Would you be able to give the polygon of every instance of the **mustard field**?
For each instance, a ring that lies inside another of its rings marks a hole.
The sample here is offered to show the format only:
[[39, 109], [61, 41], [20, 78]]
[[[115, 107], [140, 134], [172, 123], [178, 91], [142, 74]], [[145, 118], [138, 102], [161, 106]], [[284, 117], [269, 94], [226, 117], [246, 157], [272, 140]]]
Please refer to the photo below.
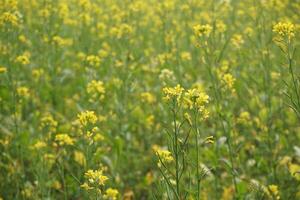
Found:
[[300, 200], [300, 0], [0, 0], [0, 200]]

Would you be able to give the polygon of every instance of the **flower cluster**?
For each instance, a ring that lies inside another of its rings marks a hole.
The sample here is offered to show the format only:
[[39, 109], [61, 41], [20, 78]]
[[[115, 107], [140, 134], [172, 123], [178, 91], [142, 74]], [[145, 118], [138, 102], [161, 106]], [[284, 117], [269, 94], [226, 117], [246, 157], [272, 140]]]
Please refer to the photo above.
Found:
[[289, 41], [293, 38], [295, 37], [295, 32], [296, 30], [295, 25], [290, 22], [280, 22], [276, 24], [273, 27], [273, 32], [275, 32], [279, 37], [284, 38], [288, 38], [288, 42]]
[[17, 26], [19, 25], [19, 18], [17, 14], [17, 13], [8, 12], [4, 12], [1, 16], [0, 14], [0, 28], [2, 25], [6, 25]]
[[105, 88], [103, 82], [101, 81], [92, 80], [92, 81], [88, 83], [87, 88], [88, 89], [86, 89], [89, 96], [90, 96], [89, 100], [90, 102], [94, 102], [98, 100], [103, 100], [104, 98], [105, 92]]
[[111, 188], [107, 188], [109, 189], [106, 189], [104, 196], [103, 194], [104, 199], [112, 200], [116, 200], [117, 198], [119, 193], [118, 190]]
[[103, 174], [103, 169], [98, 169], [100, 170], [89, 170], [85, 173], [84, 177], [85, 175], [86, 182], [85, 182], [80, 186], [85, 190], [96, 190], [96, 192], [100, 194], [102, 193], [102, 189], [108, 179], [108, 177]]
[[90, 55], [86, 57], [86, 62], [87, 62], [89, 66], [95, 67], [99, 67], [101, 62], [101, 60], [99, 56], [95, 55]]
[[142, 92], [140, 95], [142, 102], [145, 102], [149, 104], [153, 104], [156, 100], [154, 95], [149, 92]]
[[167, 87], [163, 88], [163, 92], [165, 96], [164, 95], [164, 100], [169, 101], [177, 100], [175, 101], [180, 102], [184, 89], [185, 88], [183, 88], [178, 84], [177, 86], [173, 87]]
[[209, 36], [212, 30], [212, 27], [208, 24], [203, 25], [197, 24], [199, 25], [195, 25], [193, 28], [195, 35], [199, 37], [204, 36]]
[[270, 194], [271, 195], [273, 199], [279, 200], [280, 198], [278, 187], [277, 185], [269, 185], [268, 187]]
[[60, 47], [64, 47], [71, 46], [73, 44], [73, 40], [72, 39], [64, 38], [63, 38], [59, 36], [54, 36], [52, 39], [53, 44], [58, 46]]
[[96, 123], [98, 119], [98, 118], [95, 113], [94, 111], [86, 111], [79, 113], [77, 116], [78, 120], [82, 127], [86, 127], [87, 125], [92, 124], [92, 125]]
[[73, 145], [74, 143], [74, 139], [72, 138], [67, 134], [57, 134], [55, 137], [55, 141], [61, 146], [69, 145]]
[[27, 53], [25, 53], [19, 56], [15, 59], [16, 63], [19, 63], [23, 65], [28, 65], [30, 62], [30, 57], [28, 56], [31, 56]]
[[124, 24], [119, 25], [121, 26], [116, 27], [112, 27], [110, 31], [110, 34], [118, 39], [122, 38], [123, 37], [127, 36], [131, 33], [133, 32], [133, 27], [131, 25], [123, 23]]
[[202, 111], [204, 109], [204, 105], [208, 103], [209, 101], [209, 97], [206, 93], [202, 91], [197, 88], [192, 88], [194, 89], [189, 89], [185, 94], [184, 99], [185, 105], [189, 108], [187, 109], [192, 109], [196, 108], [197, 110]]
[[236, 91], [234, 86], [236, 81], [236, 79], [230, 71], [230, 69], [227, 62], [224, 62], [221, 67], [216, 70], [217, 76], [220, 82], [221, 82], [221, 86], [223, 90], [231, 92], [233, 94], [235, 94]]
[[174, 159], [171, 152], [165, 149], [163, 149], [159, 147], [154, 147], [153, 149], [158, 157], [159, 158], [158, 165], [160, 167], [162, 163], [161, 162], [165, 163], [163, 164], [167, 163], [171, 163]]

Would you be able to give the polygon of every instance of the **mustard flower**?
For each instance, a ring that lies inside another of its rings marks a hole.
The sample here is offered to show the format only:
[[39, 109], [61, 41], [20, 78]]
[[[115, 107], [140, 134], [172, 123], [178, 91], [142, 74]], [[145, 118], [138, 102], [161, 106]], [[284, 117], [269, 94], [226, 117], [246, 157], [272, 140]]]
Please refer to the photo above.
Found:
[[269, 185], [268, 188], [271, 195], [271, 196], [277, 200], [281, 199], [280, 198], [278, 187], [277, 185]]
[[94, 111], [86, 111], [79, 113], [77, 116], [78, 119], [81, 125], [82, 126], [84, 127], [88, 125], [89, 124], [94, 124], [96, 123], [98, 119]]
[[41, 141], [37, 141], [32, 147], [32, 149], [37, 149], [38, 150], [46, 147], [47, 145], [45, 142]]
[[118, 190], [110, 188], [109, 188], [107, 189], [106, 189], [104, 197], [104, 199], [112, 200], [116, 200], [119, 193]]
[[4, 14], [3, 12], [1, 16], [0, 14], [0, 26], [3, 25], [7, 25], [18, 26], [19, 24], [19, 18], [17, 14], [17, 13], [8, 12], [4, 12]]
[[[161, 161], [165, 163], [169, 163], [173, 161], [174, 159], [170, 151], [164, 149], [158, 148], [154, 149], [155, 152], [156, 150], [156, 154], [160, 159]], [[160, 164], [160, 161], [159, 162]]]
[[235, 93], [234, 84], [236, 80], [232, 74], [228, 73], [224, 74], [221, 80], [225, 87], [233, 93]]
[[176, 102], [180, 102], [182, 94], [183, 94], [184, 88], [183, 88], [178, 84], [177, 86], [173, 87], [167, 87], [163, 88], [163, 92], [165, 96], [164, 95], [164, 100], [169, 101], [174, 100], [174, 99], [178, 101]]
[[291, 163], [289, 165], [289, 171], [292, 177], [293, 177], [297, 180], [300, 181], [300, 165]]
[[251, 118], [250, 117], [250, 113], [246, 111], [243, 111], [243, 113], [242, 111], [237, 119], [237, 123], [240, 124], [245, 125], [249, 125], [250, 123]]
[[92, 81], [87, 84], [87, 90], [86, 88], [88, 95], [89, 93], [90, 98], [89, 101], [91, 102], [95, 102], [96, 100], [100, 100], [104, 99], [105, 91], [104, 83], [101, 81], [92, 80]]
[[156, 100], [154, 96], [154, 95], [149, 92], [142, 92], [140, 95], [142, 102], [144, 102], [150, 104], [154, 103]]
[[30, 92], [28, 88], [24, 86], [19, 87], [17, 89], [17, 93], [21, 98], [25, 98], [25, 99], [30, 97]]
[[7, 72], [7, 68], [3, 67], [0, 67], [0, 75], [2, 73], [6, 73]]
[[208, 24], [203, 25], [197, 24], [199, 25], [195, 25], [193, 28], [195, 35], [199, 37], [204, 36], [209, 36], [212, 30], [212, 27]]
[[25, 54], [18, 56], [15, 60], [16, 63], [19, 63], [23, 65], [28, 65], [30, 62], [29, 55], [28, 54]]
[[243, 35], [238, 34], [234, 34], [231, 39], [231, 42], [236, 49], [240, 49], [243, 44], [244, 44], [244, 40], [242, 36]]
[[273, 32], [274, 32], [279, 35], [278, 36], [282, 38], [286, 38], [287, 37], [289, 41], [296, 36], [295, 35], [296, 30], [295, 25], [290, 22], [279, 22], [273, 26]]
[[59, 143], [58, 144], [61, 146], [68, 145], [73, 145], [74, 143], [74, 139], [72, 138], [67, 134], [57, 134], [55, 137], [55, 141]]
[[59, 36], [54, 36], [52, 39], [53, 44], [54, 44], [60, 47], [64, 47], [71, 46], [73, 44], [73, 40], [72, 39], [64, 38], [63, 38]]
[[181, 59], [184, 61], [188, 61], [192, 59], [191, 54], [188, 52], [182, 52], [180, 55]]
[[207, 109], [206, 108], [206, 104], [208, 104], [209, 100], [209, 96], [198, 88], [188, 89], [184, 96], [184, 106], [187, 108], [191, 110], [195, 109], [202, 115], [200, 116], [203, 120], [204, 119], [208, 118], [209, 113]]
[[108, 177], [103, 174], [103, 170], [101, 169], [97, 170], [89, 170], [84, 174], [86, 181], [86, 182], [81, 185], [81, 189], [82, 188], [85, 190], [90, 190], [94, 189], [98, 192], [101, 193], [101, 187], [105, 185], [105, 183], [108, 179]]
[[100, 56], [99, 58], [97, 55], [90, 55], [86, 57], [86, 62], [91, 66], [95, 67], [99, 67], [101, 62]]

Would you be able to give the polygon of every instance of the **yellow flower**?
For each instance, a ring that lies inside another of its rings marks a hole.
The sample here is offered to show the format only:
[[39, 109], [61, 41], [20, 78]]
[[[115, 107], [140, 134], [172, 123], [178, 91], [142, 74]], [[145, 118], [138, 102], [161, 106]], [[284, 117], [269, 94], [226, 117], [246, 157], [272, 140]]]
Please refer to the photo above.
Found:
[[110, 188], [108, 188], [105, 192], [104, 198], [107, 199], [112, 200], [116, 200], [119, 193], [118, 190]]
[[84, 166], [85, 166], [86, 160], [84, 154], [80, 151], [74, 151], [74, 159], [79, 165]]
[[83, 127], [88, 125], [89, 124], [94, 124], [96, 123], [98, 119], [97, 116], [96, 116], [94, 111], [84, 111], [77, 115], [77, 117], [80, 123]]
[[94, 141], [97, 142], [103, 141], [105, 138], [101, 133], [95, 133], [94, 137], [93, 138]]
[[143, 92], [142, 94], [141, 92], [141, 96], [140, 94], [142, 102], [146, 102], [146, 103], [150, 104], [154, 103], [156, 99], [155, 98], [151, 93], [147, 92]]
[[221, 33], [225, 32], [227, 27], [226, 26], [226, 25], [223, 21], [219, 20], [216, 22], [216, 28], [217, 32]]
[[153, 174], [150, 170], [146, 175], [145, 177], [146, 183], [147, 185], [151, 185], [153, 182], [154, 176], [153, 178]]
[[44, 70], [42, 69], [33, 69], [32, 72], [32, 76], [35, 81], [38, 81], [43, 74], [44, 74]]
[[292, 158], [289, 156], [285, 156], [279, 161], [279, 165], [283, 166], [289, 164], [291, 162]]
[[94, 55], [90, 55], [86, 57], [86, 60], [89, 65], [95, 67], [99, 67], [101, 62], [101, 60], [98, 56]]
[[71, 46], [73, 44], [73, 40], [72, 39], [64, 38], [63, 38], [59, 36], [54, 36], [52, 39], [53, 44], [58, 46], [61, 47]]
[[220, 199], [225, 200], [229, 200], [233, 199], [234, 193], [234, 189], [231, 185], [231, 187], [228, 187], [224, 188], [222, 195], [222, 198]]
[[133, 27], [131, 25], [124, 23], [118, 26], [114, 27], [111, 28], [110, 33], [113, 37], [114, 36], [119, 39], [125, 36], [127, 36], [133, 32]]
[[31, 147], [38, 150], [43, 148], [47, 146], [48, 145], [44, 142], [42, 141], [38, 141]]
[[199, 89], [201, 88], [192, 88], [194, 89], [190, 89], [185, 93], [184, 100], [184, 104], [189, 110], [195, 109], [199, 112], [201, 113], [201, 117], [202, 119], [206, 119], [208, 117], [209, 113], [205, 106], [209, 101], [209, 96], [204, 92]]
[[18, 63], [22, 64], [23, 65], [28, 65], [30, 63], [29, 56], [28, 54], [25, 54], [18, 56], [15, 61]]
[[243, 43], [244, 45], [244, 41], [242, 35], [238, 34], [234, 34], [232, 38], [231, 37], [231, 41], [234, 47], [238, 49], [240, 48]]
[[56, 180], [52, 183], [51, 187], [57, 190], [60, 190], [62, 187], [61, 183], [57, 180]]
[[17, 15], [17, 13], [8, 12], [4, 12], [0, 17], [0, 26], [4, 24], [5, 26], [5, 24], [9, 24], [13, 26], [17, 26], [19, 23], [19, 19]]
[[237, 119], [237, 123], [239, 124], [246, 125], [250, 125], [250, 119], [251, 121], [250, 114], [250, 113], [246, 111], [243, 111], [243, 113], [242, 111]]
[[300, 181], [300, 165], [296, 164], [291, 164], [293, 163], [289, 164], [289, 171], [292, 177], [294, 177], [296, 180]]
[[57, 134], [55, 137], [55, 141], [59, 143], [59, 145], [63, 146], [64, 145], [73, 145], [74, 143], [74, 139], [72, 138], [67, 134]]
[[203, 25], [197, 24], [199, 25], [195, 25], [193, 28], [195, 35], [199, 36], [197, 37], [205, 36], [209, 36], [212, 30], [212, 27], [208, 24]]
[[81, 186], [83, 189], [88, 190], [95, 188], [97, 189], [101, 186], [104, 186], [106, 181], [108, 180], [108, 177], [104, 175], [103, 174], [103, 170], [99, 169], [100, 170], [87, 170], [89, 171], [85, 172], [85, 175], [84, 175], [87, 181], [83, 184]]
[[[189, 109], [192, 109], [195, 104], [198, 104], [195, 106], [200, 107], [208, 103], [209, 97], [208, 95], [198, 89], [194, 88], [193, 89], [189, 89], [185, 94], [185, 99], [188, 103], [187, 104], [189, 105]], [[189, 103], [192, 102], [192, 104]]]
[[229, 89], [232, 89], [235, 81], [235, 78], [232, 76], [233, 75], [228, 73], [223, 76], [223, 80], [226, 85]]
[[185, 61], [188, 61], [192, 59], [190, 58], [192, 58], [190, 53], [188, 52], [182, 52], [180, 55], [181, 59]]
[[168, 101], [176, 99], [178, 103], [179, 102], [180, 102], [181, 97], [184, 90], [184, 88], [183, 88], [178, 84], [177, 86], [173, 87], [167, 87], [163, 88], [163, 93], [165, 94], [164, 99], [164, 100]]
[[0, 75], [2, 73], [6, 73], [7, 72], [7, 68], [3, 67], [0, 67]]
[[253, 35], [254, 31], [251, 27], [247, 27], [244, 31], [245, 34], [251, 36]]
[[26, 98], [30, 97], [30, 93], [28, 88], [23, 86], [22, 87], [18, 87], [17, 89], [17, 93], [20, 97], [25, 98]]
[[97, 100], [101, 100], [104, 99], [105, 89], [103, 82], [101, 81], [92, 80], [89, 84], [88, 82], [87, 88], [87, 92], [90, 96], [90, 97], [89, 101], [93, 102]]
[[87, 183], [83, 183], [80, 187], [84, 189], [85, 190], [90, 190], [94, 188], [94, 187], [89, 186]]
[[170, 151], [163, 149], [159, 147], [153, 147], [153, 150], [157, 153], [155, 154], [159, 157], [159, 161], [158, 163], [160, 167], [161, 161], [165, 163], [169, 163], [173, 161], [174, 159]]
[[25, 44], [28, 44], [28, 41], [26, 37], [24, 36], [26, 35], [19, 35], [19, 38], [18, 36], [19, 41]]
[[278, 187], [277, 185], [269, 185], [268, 188], [270, 192], [272, 197], [273, 197], [277, 200], [279, 200], [280, 199]]
[[146, 127], [150, 129], [153, 125], [155, 120], [155, 119], [154, 115], [149, 115], [146, 119]]
[[295, 25], [289, 22], [279, 22], [273, 26], [273, 32], [277, 33], [279, 37], [280, 37], [284, 38], [287, 37], [289, 41], [293, 38], [295, 37], [295, 32], [296, 30]]

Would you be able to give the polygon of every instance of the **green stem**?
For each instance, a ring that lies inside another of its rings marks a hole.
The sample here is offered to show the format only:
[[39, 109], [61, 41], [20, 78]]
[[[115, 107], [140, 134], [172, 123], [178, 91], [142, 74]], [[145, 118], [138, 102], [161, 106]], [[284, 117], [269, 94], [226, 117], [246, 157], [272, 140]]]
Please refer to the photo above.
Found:
[[178, 133], [176, 119], [176, 102], [174, 102], [173, 111], [173, 115], [174, 131], [174, 144], [175, 150], [174, 148], [175, 158], [175, 164], [176, 176], [175, 174], [176, 182], [176, 191], [179, 197], [180, 197], [180, 193], [179, 178], [179, 164], [178, 147]]
[[199, 150], [198, 133], [198, 123], [197, 119], [198, 115], [198, 111], [194, 110], [194, 127], [196, 143], [196, 165], [197, 181], [197, 200], [201, 199], [200, 198], [200, 180], [201, 182], [199, 167]]

